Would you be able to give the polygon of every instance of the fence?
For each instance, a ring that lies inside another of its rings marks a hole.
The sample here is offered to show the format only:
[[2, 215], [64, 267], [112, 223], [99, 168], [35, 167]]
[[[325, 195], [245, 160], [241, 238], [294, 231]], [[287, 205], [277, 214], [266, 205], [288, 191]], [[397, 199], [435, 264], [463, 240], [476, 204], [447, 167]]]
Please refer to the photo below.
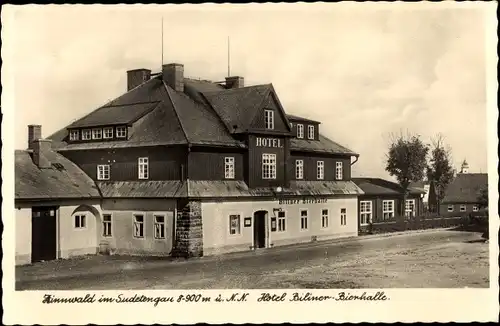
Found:
[[438, 216], [435, 214], [425, 214], [425, 215], [414, 217], [408, 219], [384, 222], [376, 222], [369, 225], [363, 226], [360, 229], [360, 234], [370, 234], [383, 233], [398, 232], [410, 230], [420, 230], [438, 228], [448, 228], [455, 227], [459, 230], [483, 232], [487, 233], [488, 229], [488, 217], [480, 215], [458, 215], [445, 214]]

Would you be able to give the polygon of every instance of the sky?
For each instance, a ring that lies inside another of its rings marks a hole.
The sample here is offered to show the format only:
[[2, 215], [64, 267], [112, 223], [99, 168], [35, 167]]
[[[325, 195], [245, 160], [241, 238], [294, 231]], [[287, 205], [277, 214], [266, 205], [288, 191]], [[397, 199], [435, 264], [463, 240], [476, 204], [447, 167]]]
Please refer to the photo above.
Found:
[[129, 6], [122, 9], [112, 6], [34, 6], [18, 7], [7, 26], [16, 36], [8, 40], [12, 50], [4, 59], [12, 73], [12, 106], [2, 108], [15, 110], [15, 148], [26, 148], [28, 124], [41, 124], [44, 138], [126, 91], [126, 70], [141, 68], [160, 70], [162, 60], [161, 19], [164, 20], [163, 61], [184, 63], [186, 77], [221, 80], [228, 74], [227, 41], [230, 37], [231, 75], [244, 76], [246, 85], [272, 83], [286, 112], [321, 121], [320, 133], [360, 154], [359, 160], [353, 167], [353, 176], [388, 177], [385, 167], [385, 155], [388, 149], [390, 134], [402, 131], [420, 135], [426, 143], [440, 132], [452, 150], [454, 166], [459, 169], [461, 160], [467, 159], [471, 172], [487, 172], [485, 32], [483, 14], [479, 9], [445, 9], [399, 5], [369, 6], [362, 4], [348, 6], [338, 3], [327, 5], [293, 5]]

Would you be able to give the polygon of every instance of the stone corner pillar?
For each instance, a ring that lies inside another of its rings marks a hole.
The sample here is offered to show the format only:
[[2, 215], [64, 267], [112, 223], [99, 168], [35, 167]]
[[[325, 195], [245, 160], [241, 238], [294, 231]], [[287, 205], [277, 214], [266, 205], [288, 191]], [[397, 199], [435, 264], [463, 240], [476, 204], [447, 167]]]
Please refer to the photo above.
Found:
[[186, 258], [203, 256], [203, 237], [202, 222], [201, 201], [188, 201], [181, 207], [179, 209], [177, 213], [176, 224], [176, 236], [174, 248], [171, 254], [175, 257], [182, 257]]

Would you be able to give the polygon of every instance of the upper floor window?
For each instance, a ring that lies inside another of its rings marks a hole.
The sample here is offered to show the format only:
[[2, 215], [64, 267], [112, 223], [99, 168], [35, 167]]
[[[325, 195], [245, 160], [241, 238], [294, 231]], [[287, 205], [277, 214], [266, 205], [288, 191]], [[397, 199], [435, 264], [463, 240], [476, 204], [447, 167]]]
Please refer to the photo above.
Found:
[[473, 205], [473, 212], [478, 212], [479, 210], [479, 206], [477, 205]]
[[92, 135], [92, 133], [90, 129], [85, 129], [83, 130], [82, 131], [82, 140], [90, 140]]
[[465, 212], [466, 210], [466, 205], [461, 205], [460, 208], [460, 212]]
[[317, 179], [319, 180], [323, 180], [324, 178], [324, 161], [317, 161]]
[[110, 178], [110, 165], [97, 165], [97, 179], [100, 180], [109, 180]]
[[297, 138], [302, 138], [300, 139], [304, 138], [304, 128], [303, 124], [297, 124]]
[[70, 141], [79, 140], [79, 136], [80, 136], [79, 130], [71, 130], [69, 134], [69, 139], [72, 140]]
[[228, 179], [234, 179], [235, 177], [235, 168], [234, 166], [235, 162], [234, 157], [225, 157], [225, 178]]
[[453, 212], [454, 210], [454, 205], [448, 205], [448, 210], [447, 208], [448, 212]]
[[262, 154], [262, 178], [265, 179], [276, 179], [276, 154]]
[[103, 134], [103, 138], [105, 139], [109, 139], [113, 138], [113, 127], [106, 127], [105, 129], [104, 127]]
[[343, 163], [341, 162], [336, 162], [336, 165], [335, 176], [337, 180], [342, 180], [343, 178]]
[[315, 134], [314, 125], [308, 125], [308, 139], [314, 139]]
[[274, 129], [274, 111], [272, 110], [264, 110], [265, 120], [265, 128], [268, 129]]
[[126, 138], [127, 130], [127, 128], [123, 126], [118, 126], [120, 127], [116, 127], [116, 137], [119, 138]]
[[138, 159], [138, 171], [139, 179], [148, 179], [149, 177], [149, 161], [147, 157], [142, 157]]
[[296, 179], [303, 179], [304, 160], [296, 160]]
[[92, 139], [102, 139], [102, 129], [92, 129]]

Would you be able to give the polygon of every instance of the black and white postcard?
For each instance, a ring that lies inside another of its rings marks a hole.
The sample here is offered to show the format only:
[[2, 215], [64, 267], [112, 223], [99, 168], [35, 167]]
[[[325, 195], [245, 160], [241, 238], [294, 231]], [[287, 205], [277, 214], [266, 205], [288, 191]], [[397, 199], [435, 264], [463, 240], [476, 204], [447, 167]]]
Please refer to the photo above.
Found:
[[476, 2], [406, 3], [342, 2], [332, 3], [137, 5], [2, 5], [2, 143], [3, 303], [5, 324], [133, 324], [391, 322], [498, 322], [498, 208], [496, 3]]

